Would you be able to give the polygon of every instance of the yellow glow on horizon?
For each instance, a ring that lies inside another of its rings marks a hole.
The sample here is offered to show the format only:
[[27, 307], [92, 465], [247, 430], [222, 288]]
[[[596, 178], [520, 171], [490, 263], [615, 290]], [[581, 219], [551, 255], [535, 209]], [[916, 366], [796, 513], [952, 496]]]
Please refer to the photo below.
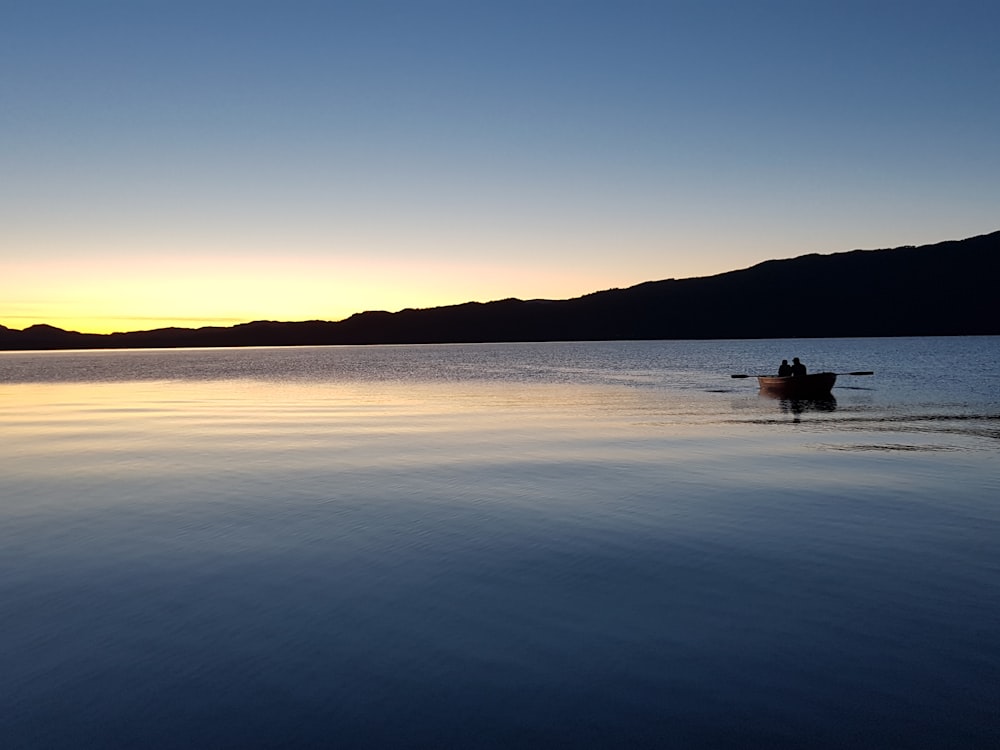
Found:
[[473, 301], [485, 302], [510, 297], [563, 299], [645, 280], [637, 279], [623, 283], [594, 278], [594, 273], [554, 266], [518, 269], [499, 260], [494, 262], [472, 261], [460, 264], [406, 258], [342, 259], [303, 256], [281, 258], [168, 256], [135, 258], [123, 255], [96, 261], [92, 258], [67, 258], [39, 263], [24, 262], [7, 268], [0, 282], [0, 324], [19, 330], [40, 323], [87, 333], [105, 333], [175, 327], [229, 326], [255, 320], [341, 320], [362, 311], [434, 307]]

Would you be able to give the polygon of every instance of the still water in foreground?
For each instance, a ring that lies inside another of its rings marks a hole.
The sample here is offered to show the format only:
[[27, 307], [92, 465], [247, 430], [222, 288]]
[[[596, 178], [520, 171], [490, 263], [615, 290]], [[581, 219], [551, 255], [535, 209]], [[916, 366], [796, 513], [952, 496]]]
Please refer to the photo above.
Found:
[[[4, 748], [507, 747], [996, 747], [1000, 737], [1000, 338], [608, 343], [0, 354], [0, 416], [4, 453], [0, 490], [0, 734]], [[872, 378], [842, 377], [827, 402], [789, 402], [760, 397], [753, 382], [727, 376], [768, 370], [795, 355], [816, 370], [876, 370]]]

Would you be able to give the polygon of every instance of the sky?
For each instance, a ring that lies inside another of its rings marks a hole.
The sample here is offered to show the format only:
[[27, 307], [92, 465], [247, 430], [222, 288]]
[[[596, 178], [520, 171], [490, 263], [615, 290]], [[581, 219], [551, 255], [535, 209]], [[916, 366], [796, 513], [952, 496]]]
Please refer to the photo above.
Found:
[[0, 324], [17, 330], [40, 322], [87, 333], [232, 324], [254, 320], [339, 320], [364, 310], [395, 310], [517, 297], [561, 299], [652, 280], [713, 275], [776, 258], [962, 239], [1000, 229], [1000, 8], [995, 0], [608, 1], [568, 0], [367, 0], [360, 2], [285, 0], [0, 0]]

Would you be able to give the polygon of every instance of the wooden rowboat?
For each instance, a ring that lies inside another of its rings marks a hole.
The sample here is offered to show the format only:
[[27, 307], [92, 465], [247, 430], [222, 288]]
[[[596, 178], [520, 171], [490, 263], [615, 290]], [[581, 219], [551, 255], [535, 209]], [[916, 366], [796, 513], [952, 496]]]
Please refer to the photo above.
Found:
[[829, 397], [837, 378], [837, 373], [825, 372], [800, 376], [757, 376], [761, 392], [784, 398], [797, 399], [811, 399]]

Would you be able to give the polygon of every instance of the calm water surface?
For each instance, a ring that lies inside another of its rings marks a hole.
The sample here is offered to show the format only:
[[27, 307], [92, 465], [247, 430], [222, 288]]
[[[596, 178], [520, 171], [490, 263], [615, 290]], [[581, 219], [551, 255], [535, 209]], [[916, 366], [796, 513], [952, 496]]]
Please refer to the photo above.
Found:
[[[997, 747], [1000, 729], [1000, 337], [698, 342], [645, 342], [159, 351], [0, 353], [0, 417], [4, 462], [0, 478], [0, 744], [3, 748], [538, 747]], [[758, 396], [755, 382], [728, 374], [766, 372], [795, 355], [815, 370], [876, 370], [874, 377], [842, 377], [827, 402], [790, 402]]]

